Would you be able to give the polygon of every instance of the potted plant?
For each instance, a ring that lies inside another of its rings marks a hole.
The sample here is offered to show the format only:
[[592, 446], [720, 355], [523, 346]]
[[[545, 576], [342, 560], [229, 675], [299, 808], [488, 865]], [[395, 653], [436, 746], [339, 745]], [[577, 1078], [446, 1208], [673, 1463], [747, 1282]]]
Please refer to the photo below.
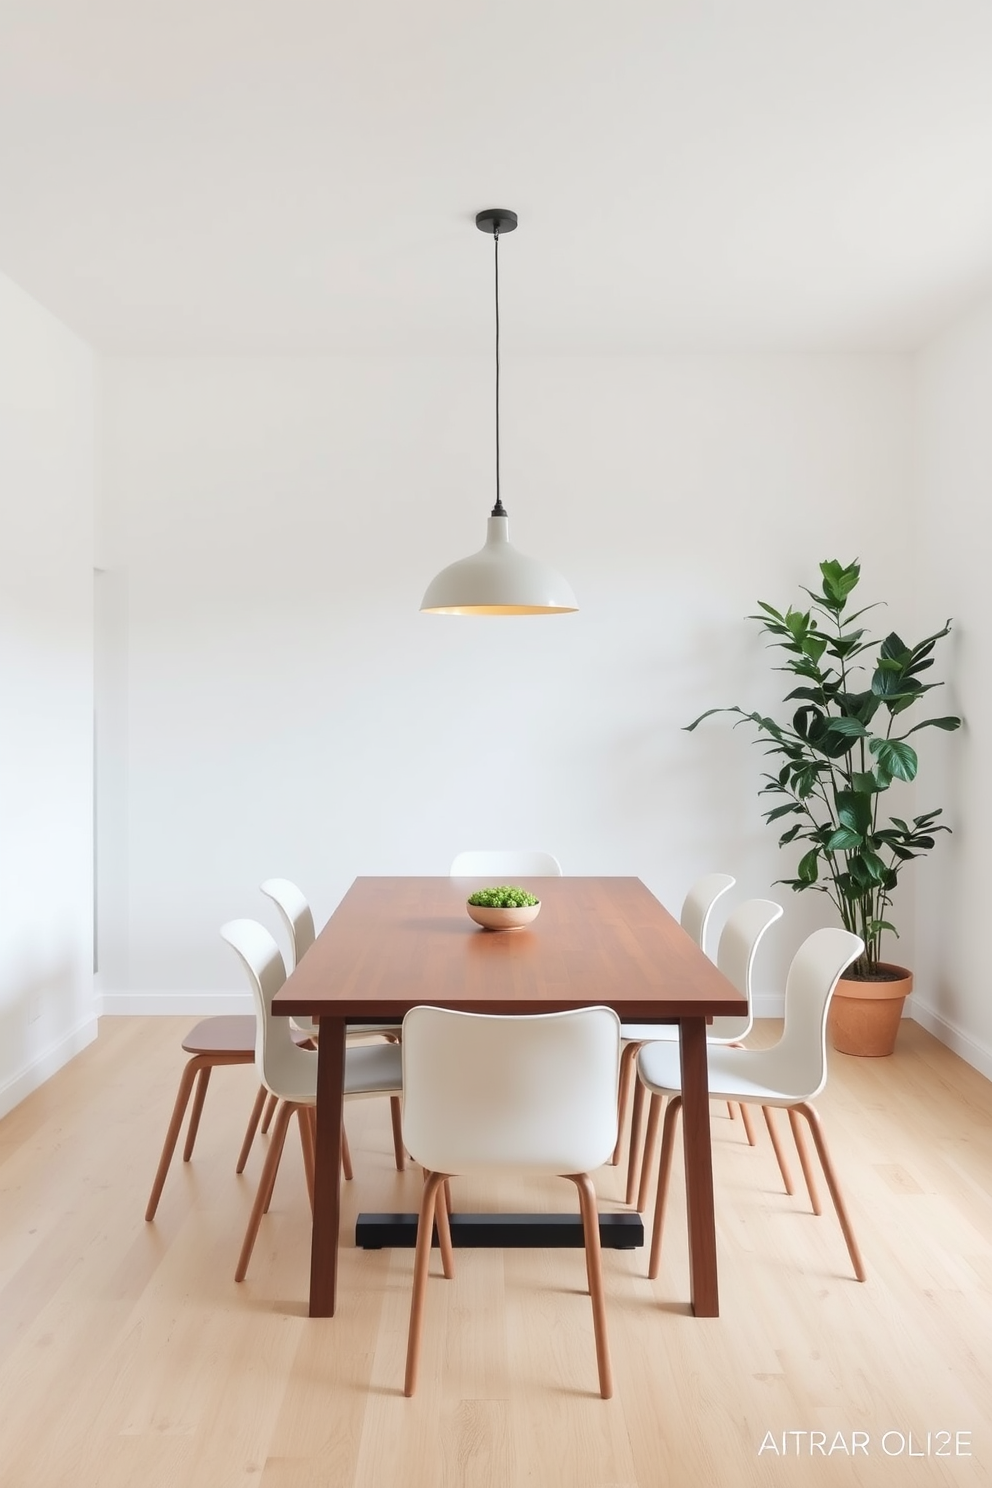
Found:
[[821, 591], [804, 590], [811, 602], [807, 608], [781, 611], [759, 600], [760, 615], [751, 616], [784, 654], [783, 669], [799, 682], [784, 698], [797, 706], [787, 724], [739, 707], [709, 709], [687, 727], [689, 732], [714, 713], [729, 712], [752, 724], [778, 767], [766, 776], [760, 793], [779, 801], [764, 813], [766, 821], [787, 823], [778, 845], [804, 844], [794, 877], [779, 880], [797, 892], [813, 889], [828, 895], [845, 927], [860, 936], [866, 948], [838, 986], [830, 1011], [831, 1042], [844, 1053], [891, 1054], [905, 997], [912, 989], [911, 972], [880, 959], [884, 932], [897, 933], [888, 913], [903, 865], [934, 848], [936, 832], [951, 830], [938, 822], [939, 807], [907, 820], [882, 813], [883, 796], [895, 781], [913, 782], [919, 762], [909, 737], [923, 728], [957, 729], [962, 721], [956, 716], [931, 717], [905, 728], [904, 715], [938, 684], [920, 679], [932, 667], [935, 644], [949, 633], [951, 623], [912, 646], [895, 633], [872, 640], [858, 622], [872, 605], [848, 615], [847, 604], [860, 579], [860, 563], [821, 562]]
[[507, 930], [519, 928], [532, 922], [540, 911], [540, 901], [522, 887], [510, 885], [498, 885], [479, 890], [468, 897], [466, 906], [470, 918], [487, 930]]

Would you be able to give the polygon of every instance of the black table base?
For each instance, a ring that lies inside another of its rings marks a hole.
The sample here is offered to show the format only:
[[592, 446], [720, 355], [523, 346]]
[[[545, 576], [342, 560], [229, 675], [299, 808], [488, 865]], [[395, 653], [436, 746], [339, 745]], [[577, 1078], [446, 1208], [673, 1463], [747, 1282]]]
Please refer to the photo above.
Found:
[[[538, 1214], [452, 1213], [450, 1220], [453, 1247], [527, 1248], [582, 1247], [584, 1242], [581, 1216], [564, 1213]], [[418, 1217], [415, 1213], [360, 1213], [356, 1225], [356, 1247], [373, 1249], [415, 1246]], [[634, 1249], [644, 1245], [643, 1221], [637, 1212], [600, 1214], [599, 1221], [601, 1245], [611, 1249]]]

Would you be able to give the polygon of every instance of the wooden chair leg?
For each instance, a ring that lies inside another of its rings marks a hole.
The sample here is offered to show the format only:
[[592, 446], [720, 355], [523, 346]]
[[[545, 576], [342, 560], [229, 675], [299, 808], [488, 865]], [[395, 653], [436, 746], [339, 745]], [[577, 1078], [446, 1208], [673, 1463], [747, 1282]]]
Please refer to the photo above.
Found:
[[638, 1212], [643, 1213], [647, 1206], [651, 1166], [664, 1104], [664, 1097], [652, 1092], [649, 1106], [647, 1126], [641, 1161], [640, 1182], [636, 1205]]
[[[743, 1102], [738, 1102], [737, 1107], [740, 1112], [741, 1118], [749, 1135], [750, 1145], [755, 1145], [754, 1141], [750, 1139], [752, 1135], [751, 1129], [747, 1127], [747, 1123], [745, 1119], [745, 1106]], [[734, 1102], [728, 1099], [727, 1104], [728, 1115], [731, 1120], [735, 1119], [737, 1114], [735, 1110]], [[745, 1046], [738, 1041], [733, 1041], [729, 1046], [737, 1049]]]
[[822, 1209], [799, 1119], [794, 1110], [790, 1107], [788, 1111], [788, 1116], [814, 1215], [821, 1215]]
[[415, 1392], [421, 1341], [437, 1191], [445, 1182], [445, 1175], [437, 1173], [426, 1173], [418, 1223], [404, 1391], [405, 1396], [411, 1397]]
[[279, 1099], [274, 1095], [270, 1094], [262, 1120], [260, 1129], [263, 1136], [267, 1133]]
[[312, 1120], [313, 1108], [308, 1106], [299, 1106], [296, 1112], [299, 1128], [307, 1187], [312, 1215], [314, 1206], [315, 1159], [314, 1126]]
[[399, 1096], [391, 1096], [390, 1101], [390, 1107], [395, 1163], [397, 1171], [401, 1172], [405, 1170], [405, 1150], [402, 1131], [401, 1102]]
[[763, 1105], [762, 1110], [787, 1195], [792, 1196], [794, 1192], [793, 1183], [778, 1134], [772, 1120], [770, 1107]]
[[199, 1071], [183, 1154], [183, 1161], [188, 1162], [192, 1155], [204, 1101], [211, 1073], [211, 1065], [205, 1064]]
[[671, 1098], [666, 1109], [659, 1166], [657, 1195], [653, 1220], [652, 1237], [648, 1274], [650, 1279], [656, 1279], [659, 1272], [664, 1215], [672, 1165], [677, 1120], [682, 1104], [682, 1096], [678, 1095]]
[[211, 1057], [207, 1055], [196, 1055], [187, 1061], [182, 1074], [173, 1110], [145, 1214], [146, 1221], [153, 1220], [171, 1161], [194, 1081], [198, 1073], [208, 1066]]
[[603, 1281], [598, 1207], [592, 1181], [587, 1173], [566, 1175], [577, 1185], [583, 1228], [589, 1288], [592, 1306], [601, 1398], [610, 1399], [613, 1393], [612, 1367], [606, 1323], [605, 1292]]
[[[280, 1127], [277, 1114], [277, 1121], [273, 1131], [270, 1146], [274, 1145], [277, 1149], [264, 1204], [263, 1213], [268, 1213], [273, 1194], [276, 1174], [285, 1144], [286, 1135], [288, 1131], [288, 1116], [286, 1123]], [[283, 1102], [282, 1105], [290, 1104], [290, 1115], [292, 1112], [292, 1103]]]
[[[438, 1189], [439, 1198], [435, 1202], [434, 1217], [442, 1263], [443, 1273], [446, 1279], [452, 1279], [454, 1275], [454, 1258], [450, 1227], [451, 1205], [449, 1177], [444, 1175]], [[424, 1168], [422, 1177], [426, 1185], [430, 1175], [430, 1171]]]
[[861, 1282], [865, 1282], [865, 1271], [862, 1259], [824, 1140], [818, 1114], [813, 1107], [805, 1102], [801, 1102], [794, 1109], [805, 1117], [810, 1128], [827, 1184], [847, 1246], [856, 1277]]
[[241, 1282], [245, 1277], [262, 1216], [268, 1207], [290, 1118], [296, 1108], [293, 1103], [284, 1101], [279, 1105], [272, 1138], [246, 1231], [235, 1275], [235, 1282]]
[[454, 1279], [454, 1259], [450, 1225], [450, 1201], [448, 1197], [448, 1181], [446, 1176], [439, 1186], [440, 1202], [435, 1201], [435, 1220], [438, 1237], [438, 1242], [442, 1263], [443, 1274], [446, 1279]]
[[618, 1097], [618, 1124], [616, 1144], [609, 1163], [614, 1166], [618, 1165], [627, 1106], [629, 1101], [631, 1082], [634, 1077], [637, 1053], [640, 1046], [638, 1043], [628, 1043], [621, 1046]]
[[236, 1168], [236, 1173], [242, 1173], [247, 1162], [261, 1115], [268, 1093], [264, 1086], [260, 1086], [251, 1113]]
[[642, 1128], [646, 1088], [638, 1077], [635, 1084], [632, 1104], [628, 1148], [627, 1175], [625, 1193], [625, 1202], [629, 1204], [633, 1203], [638, 1180], [638, 1174], [643, 1171], [643, 1165], [646, 1160], [646, 1138], [642, 1140]]
[[749, 1145], [753, 1147], [756, 1145], [756, 1138], [751, 1118], [751, 1114], [747, 1104], [742, 1101], [739, 1105], [741, 1119]]
[[342, 1120], [341, 1147], [342, 1172], [344, 1177], [347, 1181], [353, 1180], [353, 1170], [349, 1144], [346, 1129]]

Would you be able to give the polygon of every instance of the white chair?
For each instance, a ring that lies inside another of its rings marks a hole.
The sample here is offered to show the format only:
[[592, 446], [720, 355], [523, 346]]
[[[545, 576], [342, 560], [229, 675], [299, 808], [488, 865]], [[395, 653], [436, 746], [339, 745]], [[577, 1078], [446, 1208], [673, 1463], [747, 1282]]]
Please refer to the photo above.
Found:
[[[315, 926], [311, 908], [305, 896], [295, 883], [285, 878], [271, 878], [260, 884], [260, 890], [274, 902], [288, 936], [292, 955], [292, 971], [315, 941]], [[347, 1024], [346, 1038], [357, 1039], [377, 1034], [394, 1041], [400, 1036], [401, 1023], [378, 1024]], [[307, 1018], [295, 1018], [290, 1021], [309, 1037], [315, 1039], [319, 1038], [319, 1024]], [[270, 1098], [263, 1115], [261, 1129], [263, 1134], [267, 1131], [275, 1106], [275, 1101]], [[250, 1137], [245, 1140], [250, 1147]]]
[[456, 855], [449, 871], [450, 877], [475, 877], [483, 875], [562, 876], [561, 866], [556, 858], [549, 853], [537, 851], [495, 850], [464, 851]]
[[[746, 1015], [715, 1017], [707, 1031], [708, 1044], [739, 1044], [751, 1030], [753, 1018], [752, 975], [757, 952], [766, 932], [783, 914], [782, 907], [773, 901], [753, 898], [732, 910], [720, 935], [716, 961], [718, 968], [747, 999]], [[641, 1172], [641, 1183], [637, 1201], [639, 1210], [644, 1208], [647, 1196], [647, 1176], [657, 1137], [662, 1105], [661, 1097], [651, 1095], [643, 1150], [639, 1150], [639, 1122], [632, 1118], [628, 1162], [626, 1202], [633, 1203], [639, 1167]], [[642, 1041], [636, 1046], [639, 1051], [645, 1043], [659, 1040], [678, 1045], [680, 1031], [676, 1025], [663, 1025], [655, 1028], [650, 1038], [643, 1037], [650, 1025], [627, 1025]], [[741, 1106], [742, 1121], [750, 1145], [755, 1145], [754, 1133], [745, 1106]], [[644, 1085], [638, 1087], [643, 1100]], [[624, 1050], [624, 1058], [628, 1055], [629, 1044]]]
[[704, 874], [694, 882], [685, 897], [680, 914], [680, 924], [706, 954], [710, 955], [708, 935], [714, 909], [721, 898], [735, 886], [736, 880], [733, 876], [720, 873]]
[[[774, 1140], [769, 1107], [786, 1107], [815, 1215], [821, 1211], [798, 1118], [801, 1113], [809, 1125], [857, 1279], [865, 1280], [864, 1267], [823, 1138], [819, 1117], [811, 1103], [827, 1083], [826, 1024], [829, 1003], [840, 976], [864, 949], [862, 939], [842, 929], [826, 928], [810, 934], [794, 956], [788, 974], [785, 997], [785, 1023], [781, 1039], [771, 1048], [761, 1050], [722, 1045], [708, 1047], [709, 1088], [711, 1096], [762, 1106]], [[660, 1041], [645, 1045], [638, 1055], [638, 1077], [653, 1094], [670, 1097], [665, 1116], [648, 1276], [658, 1276], [665, 1205], [674, 1147], [675, 1128], [681, 1104], [679, 1046]]]
[[419, 1216], [404, 1394], [411, 1396], [415, 1389], [433, 1225], [436, 1216], [444, 1276], [453, 1276], [453, 1259], [446, 1205], [435, 1201], [448, 1176], [508, 1172], [566, 1176], [578, 1187], [602, 1397], [609, 1398], [613, 1388], [606, 1326], [597, 1202], [589, 1172], [607, 1161], [615, 1141], [620, 1037], [618, 1016], [609, 1008], [595, 1007], [541, 1015], [501, 1016], [469, 1013], [421, 1006], [408, 1012], [403, 1025], [403, 1131], [407, 1149], [425, 1168], [425, 1186]]
[[[289, 1018], [272, 1014], [272, 999], [286, 980], [285, 964], [276, 942], [265, 927], [252, 920], [240, 919], [223, 924], [220, 935], [234, 948], [247, 972], [255, 1004], [256, 1016], [255, 1063], [262, 1085], [280, 1102], [269, 1147], [235, 1275], [236, 1282], [244, 1279], [262, 1216], [270, 1202], [289, 1123], [294, 1113], [298, 1120], [311, 1206], [313, 1201], [314, 1163], [314, 1114], [317, 1080], [317, 1052], [295, 1044]], [[400, 1124], [401, 1059], [397, 1044], [383, 1043], [345, 1048], [345, 1097], [388, 1095], [391, 1099], [396, 1164], [399, 1170], [404, 1166]]]
[[[293, 955], [293, 970], [315, 941], [315, 926], [311, 908], [305, 896], [295, 883], [285, 878], [270, 878], [261, 884], [260, 889], [276, 906], [288, 935]], [[346, 1033], [349, 1038], [365, 1037], [376, 1034], [394, 1038], [400, 1034], [402, 1023], [382, 1024], [348, 1023]], [[308, 1019], [294, 1019], [293, 1023], [315, 1038], [319, 1033], [319, 1025]]]
[[[680, 925], [706, 953], [708, 931], [715, 905], [736, 883], [735, 878], [727, 874], [711, 873], [702, 876], [693, 883], [685, 897], [680, 914]], [[656, 1025], [642, 1025], [624, 1024], [621, 1031], [624, 1044], [621, 1061], [617, 1143], [611, 1161], [614, 1166], [619, 1162], [621, 1138], [638, 1049], [643, 1042], [658, 1037], [661, 1031]], [[630, 1150], [634, 1151], [638, 1144], [643, 1110], [643, 1092], [635, 1086], [631, 1123]], [[632, 1191], [628, 1172], [628, 1204], [632, 1199]]]

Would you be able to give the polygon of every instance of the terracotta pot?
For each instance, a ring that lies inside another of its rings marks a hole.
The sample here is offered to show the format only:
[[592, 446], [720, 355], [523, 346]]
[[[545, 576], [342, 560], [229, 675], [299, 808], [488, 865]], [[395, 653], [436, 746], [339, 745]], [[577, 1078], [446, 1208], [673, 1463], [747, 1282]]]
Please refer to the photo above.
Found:
[[913, 989], [913, 975], [907, 969], [888, 963], [879, 962], [879, 969], [894, 974], [891, 980], [867, 981], [841, 977], [833, 996], [828, 1016], [828, 1029], [833, 1047], [840, 1052], [858, 1056], [877, 1057], [891, 1055], [894, 1049], [905, 998]]

